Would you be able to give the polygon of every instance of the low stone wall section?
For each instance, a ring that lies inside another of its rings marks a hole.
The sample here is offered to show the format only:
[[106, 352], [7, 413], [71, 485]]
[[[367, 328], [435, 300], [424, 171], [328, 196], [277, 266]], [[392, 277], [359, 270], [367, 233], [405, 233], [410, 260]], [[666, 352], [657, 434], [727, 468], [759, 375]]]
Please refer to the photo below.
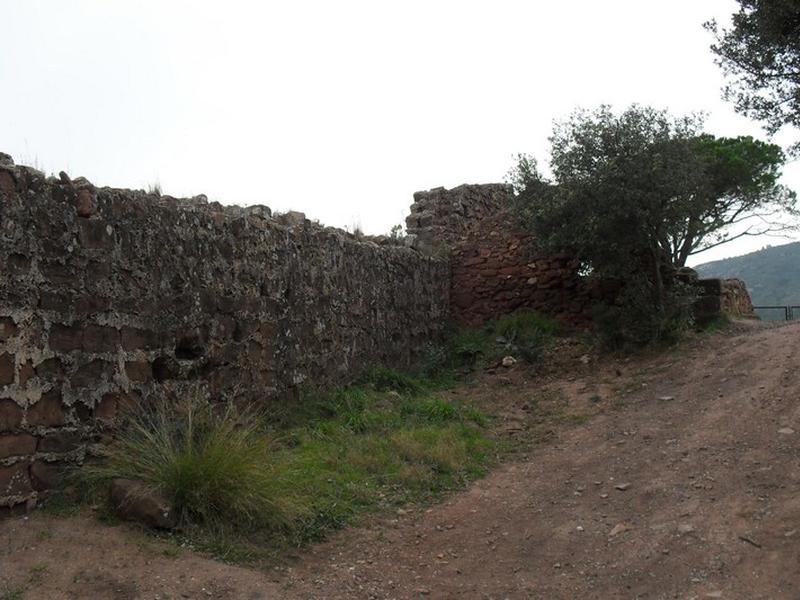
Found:
[[95, 187], [84, 179], [52, 178], [0, 156], [0, 506], [30, 501], [54, 483], [63, 464], [77, 463], [109, 438], [103, 431], [123, 405], [198, 393], [222, 402], [293, 402], [304, 389], [343, 384], [375, 364], [408, 365], [417, 351], [442, 333], [449, 311], [449, 263], [400, 245], [380, 244], [308, 222], [299, 212], [275, 218], [267, 207], [224, 207], [200, 197], [182, 200], [139, 192]]

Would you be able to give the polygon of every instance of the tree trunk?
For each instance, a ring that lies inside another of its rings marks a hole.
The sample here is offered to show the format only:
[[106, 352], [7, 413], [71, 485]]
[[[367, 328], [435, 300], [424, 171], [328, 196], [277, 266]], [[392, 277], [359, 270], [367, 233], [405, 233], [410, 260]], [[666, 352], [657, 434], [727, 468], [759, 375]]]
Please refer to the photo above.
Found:
[[[654, 280], [654, 307], [659, 320], [663, 318], [664, 314], [665, 294], [663, 276], [662, 277], [659, 246], [651, 247], [651, 256]], [[657, 336], [659, 332], [654, 333]]]

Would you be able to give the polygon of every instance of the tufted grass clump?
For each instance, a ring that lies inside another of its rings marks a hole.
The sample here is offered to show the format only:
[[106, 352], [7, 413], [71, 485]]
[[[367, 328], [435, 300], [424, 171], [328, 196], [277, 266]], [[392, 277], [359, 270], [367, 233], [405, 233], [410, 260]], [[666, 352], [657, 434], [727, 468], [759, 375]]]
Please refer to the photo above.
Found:
[[164, 496], [171, 504], [184, 524], [234, 523], [244, 526], [286, 527], [302, 512], [302, 503], [290, 493], [290, 484], [283, 473], [276, 469], [272, 457], [273, 440], [265, 433], [259, 415], [230, 406], [222, 407], [192, 398], [176, 406], [161, 402], [141, 407], [130, 413], [100, 464], [86, 468], [82, 475], [96, 481], [106, 481], [116, 478], [134, 479], [142, 482]]

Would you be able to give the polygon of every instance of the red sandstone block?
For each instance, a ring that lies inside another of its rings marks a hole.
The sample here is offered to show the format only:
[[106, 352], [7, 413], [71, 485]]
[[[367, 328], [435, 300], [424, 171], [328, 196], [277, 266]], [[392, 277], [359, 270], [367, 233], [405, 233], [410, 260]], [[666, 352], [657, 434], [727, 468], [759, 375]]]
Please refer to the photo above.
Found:
[[37, 439], [31, 435], [22, 433], [16, 434], [0, 435], [0, 459], [7, 458], [13, 456], [28, 456], [36, 452]]
[[59, 324], [53, 324], [50, 330], [49, 339], [50, 348], [55, 351], [61, 351], [65, 352], [82, 349], [83, 343], [83, 331], [78, 325], [72, 325], [68, 326]]
[[18, 333], [18, 329], [13, 320], [9, 317], [0, 317], [0, 341], [5, 341], [13, 337]]
[[94, 415], [96, 419], [104, 421], [113, 421], [122, 412], [129, 410], [135, 406], [138, 400], [137, 395], [121, 392], [105, 393], [94, 409]]
[[78, 191], [76, 202], [76, 210], [79, 217], [88, 218], [95, 212], [95, 207], [94, 200], [91, 193], [88, 189], [82, 189]]
[[87, 248], [92, 249], [103, 249], [108, 250], [113, 248], [114, 244], [111, 227], [106, 222], [98, 220], [83, 220], [79, 222], [79, 238], [82, 245]]
[[70, 266], [54, 261], [39, 264], [39, 269], [47, 281], [61, 286], [74, 287], [79, 280], [74, 269]]
[[139, 383], [146, 383], [152, 381], [153, 377], [152, 365], [147, 361], [127, 361], [125, 364], [125, 370], [130, 380]]
[[22, 422], [23, 410], [13, 400], [7, 399], [2, 399], [0, 402], [0, 431], [9, 431], [18, 428]]
[[153, 349], [158, 347], [158, 337], [155, 332], [129, 327], [124, 327], [121, 331], [121, 341], [123, 349], [127, 351], [132, 351], [141, 349], [144, 350]]
[[9, 172], [5, 170], [0, 170], [0, 193], [9, 198], [16, 196], [16, 184], [13, 175]]
[[67, 295], [43, 291], [40, 294], [38, 305], [42, 310], [54, 311], [60, 313], [64, 313], [69, 312], [71, 305], [71, 297]]
[[75, 302], [75, 311], [80, 314], [88, 315], [109, 310], [111, 304], [109, 299], [93, 295], [89, 295], [78, 298]]
[[43, 394], [40, 400], [32, 406], [28, 408], [26, 418], [29, 425], [38, 426], [53, 427], [63, 425], [65, 421], [65, 415], [61, 400], [61, 394], [60, 390], [54, 389]]
[[108, 393], [103, 396], [95, 408], [94, 413], [96, 419], [103, 421], [113, 421], [116, 417], [118, 412], [120, 401], [119, 399], [120, 395], [116, 393]]
[[15, 361], [14, 356], [7, 353], [0, 354], [0, 385], [5, 385], [13, 383], [14, 379], [14, 363]]
[[16, 253], [8, 255], [7, 265], [9, 274], [14, 275], [22, 275], [29, 272], [31, 263], [30, 258], [24, 255]]
[[40, 440], [38, 450], [45, 453], [64, 453], [72, 451], [78, 448], [81, 443], [81, 437], [79, 433], [67, 431], [60, 431], [46, 436]]
[[31, 481], [33, 488], [37, 491], [42, 491], [53, 488], [58, 487], [63, 477], [62, 466], [60, 463], [50, 463], [39, 460], [35, 460], [31, 466], [30, 471]]
[[5, 467], [0, 466], [0, 496], [5, 496], [24, 495], [32, 492], [32, 488], [28, 472], [28, 465], [24, 463], [18, 463], [13, 465]]
[[90, 325], [85, 328], [83, 335], [83, 349], [89, 352], [112, 352], [116, 350], [120, 339], [120, 334], [118, 330], [112, 327], [96, 325]]
[[35, 368], [36, 375], [43, 379], [59, 379], [64, 377], [64, 369], [63, 364], [59, 358], [54, 357], [45, 360], [38, 364]]
[[114, 364], [108, 361], [96, 359], [81, 366], [71, 378], [71, 383], [73, 388], [78, 388], [89, 387], [98, 383], [104, 379], [109, 379], [113, 376], [114, 370]]

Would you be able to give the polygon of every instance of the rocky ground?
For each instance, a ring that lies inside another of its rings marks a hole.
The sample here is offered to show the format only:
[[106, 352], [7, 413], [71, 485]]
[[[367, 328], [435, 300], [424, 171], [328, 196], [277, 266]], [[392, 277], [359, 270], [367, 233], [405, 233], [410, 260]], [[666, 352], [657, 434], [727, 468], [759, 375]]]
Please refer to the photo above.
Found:
[[344, 530], [292, 560], [288, 567], [266, 573], [222, 564], [166, 545], [128, 526], [108, 527], [87, 516], [60, 518], [35, 513], [0, 523], [0, 583], [1, 598], [243, 598], [523, 598], [562, 599], [660, 598], [800, 599], [800, 323], [775, 328], [743, 327], [696, 339], [676, 351], [634, 361], [578, 360], [560, 375], [531, 378], [521, 368], [484, 376], [474, 385], [453, 391], [502, 410], [506, 435], [550, 437], [463, 492], [432, 508], [401, 511], [363, 527]]

